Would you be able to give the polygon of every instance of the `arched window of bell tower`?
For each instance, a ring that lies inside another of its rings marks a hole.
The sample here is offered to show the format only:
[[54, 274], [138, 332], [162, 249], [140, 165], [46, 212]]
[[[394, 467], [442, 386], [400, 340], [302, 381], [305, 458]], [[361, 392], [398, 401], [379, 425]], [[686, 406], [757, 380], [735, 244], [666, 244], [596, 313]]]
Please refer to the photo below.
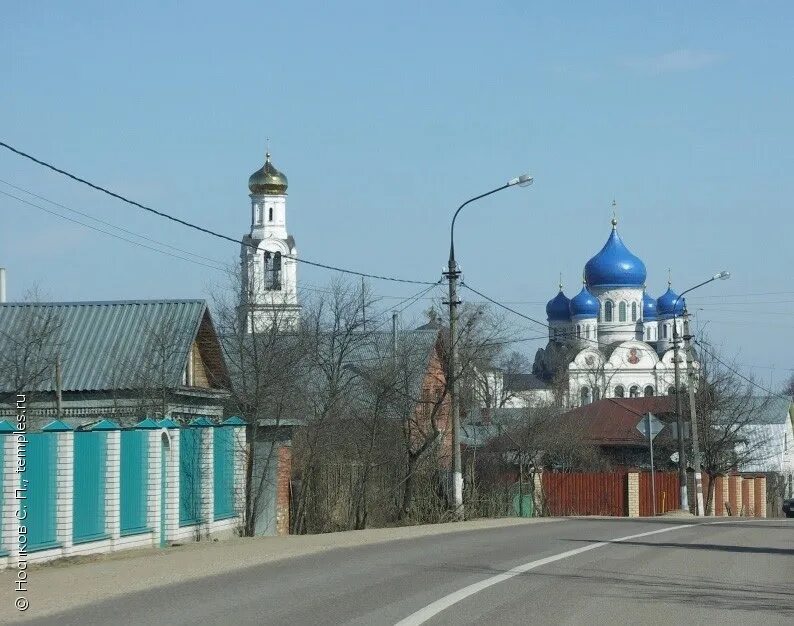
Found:
[[268, 210], [268, 220], [269, 222], [273, 222], [273, 208], [271, 205]]

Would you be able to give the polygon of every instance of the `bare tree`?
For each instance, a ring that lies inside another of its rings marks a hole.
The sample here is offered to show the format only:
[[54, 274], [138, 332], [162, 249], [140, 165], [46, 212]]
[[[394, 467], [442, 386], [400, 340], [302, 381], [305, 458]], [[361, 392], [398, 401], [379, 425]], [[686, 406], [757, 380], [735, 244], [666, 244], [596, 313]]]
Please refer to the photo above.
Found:
[[38, 291], [34, 289], [25, 295], [24, 304], [19, 305], [11, 325], [0, 329], [0, 335], [4, 349], [0, 351], [0, 404], [15, 406], [18, 394], [25, 395], [28, 406], [32, 406], [36, 401], [54, 400], [53, 392], [43, 391], [54, 386], [56, 360], [64, 345], [61, 335], [62, 321], [53, 308], [36, 306], [40, 300]]
[[299, 391], [305, 368], [306, 348], [300, 329], [295, 327], [291, 319], [275, 310], [268, 325], [254, 324], [255, 310], [246, 303], [263, 300], [249, 293], [247, 299], [242, 298], [244, 277], [241, 270], [235, 267], [228, 272], [228, 286], [213, 290], [213, 309], [224, 358], [232, 380], [227, 412], [241, 417], [246, 423], [247, 444], [244, 450], [234, 450], [244, 458], [244, 478], [242, 487], [243, 515], [242, 534], [249, 537], [256, 534], [267, 499], [273, 495], [275, 483], [272, 477], [277, 460], [278, 444], [285, 422], [296, 423], [302, 418], [301, 395]]
[[[695, 400], [702, 471], [709, 477], [706, 507], [707, 511], [713, 500], [715, 480], [718, 475], [766, 460], [766, 441], [756, 426], [758, 416], [767, 408], [769, 397], [755, 395], [753, 381], [737, 374], [737, 368], [718, 354], [715, 348], [708, 344], [699, 353], [699, 366]], [[689, 412], [689, 398], [685, 395], [682, 399]]]

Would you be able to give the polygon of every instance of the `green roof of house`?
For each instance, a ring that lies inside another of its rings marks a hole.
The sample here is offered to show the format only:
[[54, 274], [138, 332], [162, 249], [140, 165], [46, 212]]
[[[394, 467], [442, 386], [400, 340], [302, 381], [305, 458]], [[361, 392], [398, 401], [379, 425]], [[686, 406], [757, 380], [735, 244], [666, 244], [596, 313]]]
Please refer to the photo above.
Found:
[[[71, 302], [57, 303], [0, 303], [0, 359], [9, 360], [9, 356], [19, 352], [21, 345], [37, 335], [49, 333], [44, 346], [36, 358], [48, 372], [53, 370], [56, 354], [60, 355], [63, 391], [97, 391], [138, 389], [146, 386], [144, 379], [152, 379], [153, 355], [163, 354], [162, 363], [157, 362], [157, 383], [173, 388], [180, 386], [190, 349], [208, 309], [204, 300], [157, 300], [148, 301]], [[0, 391], [13, 391], [15, 387], [13, 367], [0, 367]], [[28, 390], [54, 391], [54, 375], [47, 375], [39, 378]]]

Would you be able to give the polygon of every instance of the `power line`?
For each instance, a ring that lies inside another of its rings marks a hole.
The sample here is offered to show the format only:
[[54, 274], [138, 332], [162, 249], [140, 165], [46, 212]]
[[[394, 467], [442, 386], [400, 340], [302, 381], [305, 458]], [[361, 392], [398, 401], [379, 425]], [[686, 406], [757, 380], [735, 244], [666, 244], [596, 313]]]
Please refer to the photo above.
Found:
[[[13, 184], [0, 178], [0, 182], [16, 190], [20, 191], [38, 199], [96, 222], [125, 233], [183, 253], [222, 266], [221, 262], [211, 258], [204, 256], [195, 253], [155, 239], [147, 236], [113, 224], [84, 212], [65, 205]], [[3, 192], [8, 196], [23, 202], [19, 197]], [[42, 208], [35, 204], [29, 203], [37, 208]], [[59, 214], [51, 213], [59, 217], [64, 217]], [[81, 222], [77, 222], [84, 226]]]
[[[215, 237], [224, 240], [258, 250], [257, 246], [182, 219], [145, 205], [78, 176], [31, 155], [0, 140], [0, 146], [35, 163], [130, 205], [181, 225]], [[374, 279], [394, 282], [414, 284], [434, 285], [436, 283], [373, 274], [339, 267], [292, 256], [286, 254], [281, 257], [324, 269]]]
[[91, 225], [76, 219], [61, 214], [42, 206], [4, 191], [0, 189], [1, 194], [60, 218], [80, 225], [90, 229], [147, 249], [175, 258], [200, 265], [215, 270], [222, 271], [221, 267], [184, 257], [122, 236], [117, 234]]
[[694, 343], [701, 347], [702, 350], [724, 366], [724, 367], [738, 376], [750, 384], [770, 395], [782, 398], [789, 399], [789, 397], [770, 390], [760, 385], [750, 378], [746, 376], [720, 358], [712, 351], [706, 348], [704, 341], [695, 340]]

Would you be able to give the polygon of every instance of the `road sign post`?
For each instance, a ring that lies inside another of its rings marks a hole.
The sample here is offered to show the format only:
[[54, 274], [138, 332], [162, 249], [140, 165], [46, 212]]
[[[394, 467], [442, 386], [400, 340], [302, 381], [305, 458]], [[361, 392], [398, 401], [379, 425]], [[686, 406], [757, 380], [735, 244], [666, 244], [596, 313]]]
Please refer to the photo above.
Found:
[[657, 513], [655, 482], [655, 476], [653, 452], [653, 440], [666, 425], [656, 418], [653, 414], [649, 412], [640, 420], [636, 426], [637, 430], [647, 438], [649, 443], [651, 481], [652, 501], [652, 512], [655, 517]]

